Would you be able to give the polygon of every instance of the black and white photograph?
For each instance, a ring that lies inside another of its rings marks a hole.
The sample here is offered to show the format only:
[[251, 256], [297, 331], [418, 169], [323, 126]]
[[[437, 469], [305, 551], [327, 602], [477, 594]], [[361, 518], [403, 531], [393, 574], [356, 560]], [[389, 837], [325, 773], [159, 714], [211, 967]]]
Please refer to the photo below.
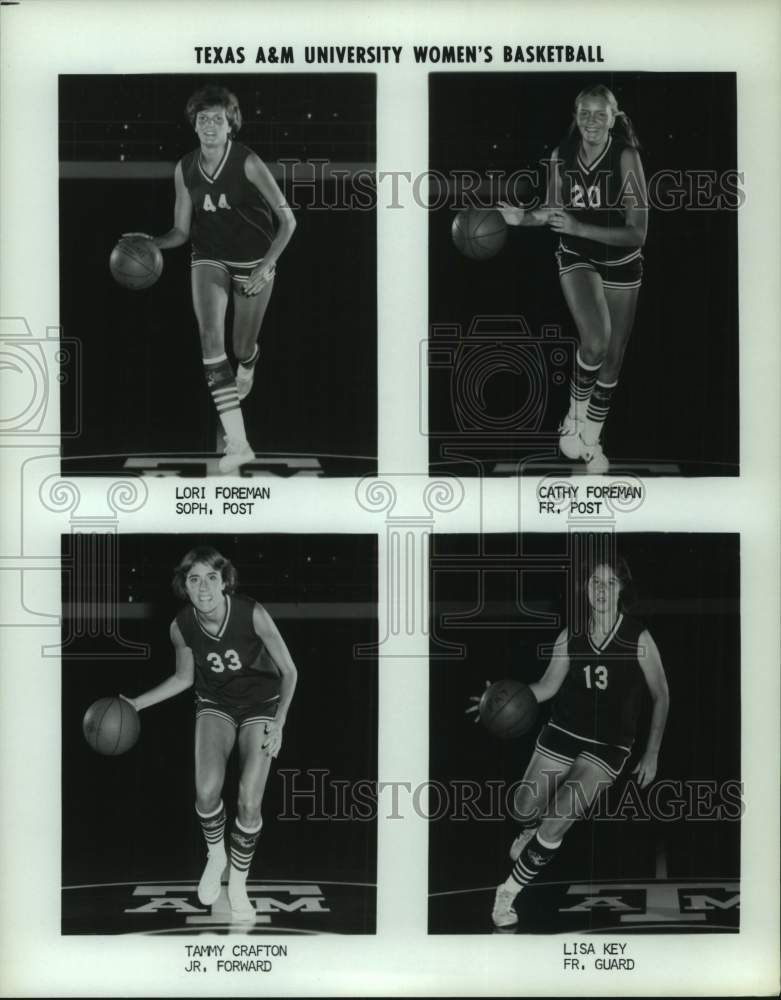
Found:
[[739, 470], [737, 213], [747, 197], [737, 162], [736, 78], [734, 73], [604, 73], [594, 72], [440, 73], [429, 77], [431, 196], [429, 235], [429, 422], [431, 471], [462, 475], [575, 474], [633, 473], [644, 476], [736, 476]]
[[[376, 799], [377, 722], [376, 633], [377, 569], [376, 540], [367, 536], [211, 534], [207, 536], [75, 535], [63, 537], [62, 733], [62, 934], [81, 934], [373, 934], [376, 926]], [[346, 811], [344, 788], [364, 798]]]
[[738, 535], [643, 533], [622, 534], [567, 533], [514, 536], [437, 536], [432, 553], [431, 780], [442, 791], [430, 820], [430, 934], [573, 934], [580, 943], [570, 954], [576, 971], [588, 950], [589, 933], [737, 933], [740, 928], [740, 823], [744, 810], [741, 759], [740, 564]]
[[61, 75], [59, 80], [60, 220], [60, 305], [63, 334], [80, 342], [82, 351], [63, 364], [62, 412], [82, 411], [79, 430], [63, 441], [63, 473], [279, 476], [361, 475], [376, 469], [376, 214], [374, 202], [375, 80], [371, 73], [338, 74], [325, 81], [320, 74], [203, 75]]
[[774, 428], [781, 403], [781, 232], [775, 163], [781, 161], [781, 13], [775, 0], [630, 6], [614, 0], [447, 0], [0, 0], [0, 790], [3, 802], [0, 996], [778, 996], [781, 715], [781, 439]]

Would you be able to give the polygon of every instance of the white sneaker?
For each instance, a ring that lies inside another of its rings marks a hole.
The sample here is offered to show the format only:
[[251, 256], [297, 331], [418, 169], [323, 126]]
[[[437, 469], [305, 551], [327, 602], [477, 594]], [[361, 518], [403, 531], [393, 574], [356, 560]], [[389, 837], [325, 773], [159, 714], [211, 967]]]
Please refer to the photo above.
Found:
[[585, 442], [580, 438], [582, 449], [581, 456], [586, 464], [587, 471], [591, 474], [604, 474], [608, 472], [609, 468], [609, 461], [604, 453], [600, 442], [590, 443]]
[[582, 457], [582, 440], [580, 434], [582, 427], [583, 421], [568, 413], [563, 419], [559, 429], [559, 447], [562, 454], [568, 459], [575, 460]]
[[517, 861], [523, 849], [526, 845], [534, 836], [537, 830], [536, 826], [522, 830], [512, 843], [509, 850], [509, 857], [513, 862]]
[[240, 362], [236, 372], [236, 382], [238, 397], [240, 401], [247, 397], [253, 386], [255, 370], [255, 366], [246, 369]]
[[246, 878], [236, 877], [233, 868], [230, 874], [228, 885], [228, 896], [234, 921], [247, 923], [256, 921], [257, 912], [246, 891]]
[[199, 883], [197, 892], [199, 901], [204, 905], [211, 905], [218, 899], [221, 890], [222, 878], [228, 862], [226, 851], [209, 851], [207, 862]]
[[225, 453], [219, 462], [219, 471], [223, 474], [230, 474], [236, 472], [244, 464], [254, 461], [255, 455], [247, 440], [237, 441], [229, 439], [226, 444]]
[[516, 897], [518, 893], [514, 890], [508, 889], [502, 884], [497, 888], [492, 913], [492, 918], [493, 922], [496, 927], [508, 927], [518, 923], [518, 917], [513, 906]]

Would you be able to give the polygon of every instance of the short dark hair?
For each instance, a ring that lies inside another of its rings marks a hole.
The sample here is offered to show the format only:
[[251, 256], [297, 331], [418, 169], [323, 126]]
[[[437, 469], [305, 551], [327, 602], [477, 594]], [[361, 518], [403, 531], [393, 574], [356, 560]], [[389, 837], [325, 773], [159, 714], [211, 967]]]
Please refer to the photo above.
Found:
[[206, 85], [198, 90], [188, 99], [185, 109], [185, 115], [193, 128], [198, 113], [210, 107], [220, 106], [224, 108], [230, 127], [231, 137], [235, 138], [242, 126], [242, 116], [237, 97], [225, 87], [210, 85]]
[[175, 570], [172, 585], [175, 594], [184, 601], [189, 599], [186, 587], [186, 580], [192, 567], [197, 563], [203, 563], [220, 572], [223, 580], [225, 593], [229, 594], [235, 591], [238, 581], [238, 574], [232, 563], [212, 546], [196, 546], [186, 553]]

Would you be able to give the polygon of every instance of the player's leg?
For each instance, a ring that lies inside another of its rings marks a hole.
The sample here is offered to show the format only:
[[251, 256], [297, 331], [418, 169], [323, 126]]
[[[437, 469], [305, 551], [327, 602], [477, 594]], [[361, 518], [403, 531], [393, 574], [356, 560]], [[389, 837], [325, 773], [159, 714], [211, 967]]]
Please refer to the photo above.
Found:
[[610, 315], [611, 327], [611, 334], [606, 354], [599, 371], [596, 383], [592, 392], [582, 431], [582, 437], [587, 447], [591, 444], [599, 442], [603, 426], [608, 414], [613, 394], [617, 385], [625, 353], [634, 323], [639, 292], [639, 287], [628, 287], [624, 288], [605, 286], [604, 292]]
[[238, 282], [234, 281], [233, 301], [234, 305], [233, 338], [233, 347], [234, 353], [239, 362], [236, 377], [239, 400], [243, 399], [250, 393], [253, 383], [255, 371], [259, 356], [259, 336], [263, 321], [273, 290], [274, 278], [254, 296], [245, 296]]
[[494, 912], [494, 922], [499, 926], [509, 926], [517, 921], [513, 906], [517, 894], [534, 880], [555, 855], [567, 831], [577, 819], [584, 817], [599, 795], [614, 782], [614, 776], [607, 767], [592, 759], [588, 760], [578, 757], [574, 762], [567, 777], [561, 782], [552, 801], [535, 834], [524, 847], [507, 880], [498, 887]]
[[519, 834], [512, 843], [509, 853], [511, 860], [516, 861], [526, 843], [532, 838], [550, 802], [554, 796], [561, 781], [569, 772], [572, 762], [561, 757], [555, 758], [540, 748], [538, 744], [522, 779], [514, 788], [512, 804], [512, 816], [521, 826]]
[[578, 331], [580, 344], [576, 356], [570, 384], [570, 401], [569, 408], [560, 428], [560, 449], [565, 456], [573, 459], [582, 457], [581, 431], [585, 420], [591, 394], [599, 372], [606, 356], [611, 336], [611, 319], [601, 280], [598, 274], [592, 268], [577, 266], [561, 273], [560, 280], [563, 294]]
[[[561, 784], [569, 774], [579, 747], [571, 735], [558, 728], [546, 725], [539, 734], [533, 755], [522, 780], [515, 786], [512, 808], [514, 818], [521, 824], [521, 830], [510, 846], [510, 859], [516, 864], [526, 847], [535, 837], [542, 818], [547, 814]], [[496, 890], [492, 915], [496, 927], [511, 927], [519, 921], [513, 905], [520, 888], [508, 878]]]
[[235, 376], [225, 350], [225, 319], [231, 284], [231, 278], [227, 270], [215, 264], [200, 263], [192, 266], [191, 279], [194, 310], [198, 324], [207, 383], [224, 430], [228, 448], [232, 456], [237, 456], [236, 461], [220, 461], [220, 471], [227, 473], [236, 471], [243, 462], [251, 461], [254, 455], [248, 443], [236, 385]]
[[216, 711], [198, 712], [195, 728], [195, 769], [196, 809], [206, 841], [208, 853], [207, 862], [198, 887], [199, 900], [206, 906], [216, 901], [220, 891], [221, 877], [228, 861], [225, 843], [226, 818], [222, 795], [227, 761], [235, 742], [235, 724], [230, 717]]
[[237, 813], [230, 835], [231, 861], [228, 888], [229, 898], [234, 917], [239, 920], [254, 920], [255, 910], [247, 895], [246, 884], [248, 874], [262, 826], [261, 805], [273, 758], [262, 748], [266, 733], [264, 721], [243, 724], [240, 728], [238, 738], [240, 771]]

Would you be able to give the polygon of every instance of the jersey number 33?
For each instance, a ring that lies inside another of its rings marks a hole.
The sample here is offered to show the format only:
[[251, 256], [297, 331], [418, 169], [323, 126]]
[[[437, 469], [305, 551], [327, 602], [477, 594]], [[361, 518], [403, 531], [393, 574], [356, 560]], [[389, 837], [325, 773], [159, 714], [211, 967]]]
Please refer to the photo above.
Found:
[[209, 653], [206, 658], [209, 662], [211, 670], [216, 673], [221, 673], [227, 668], [236, 672], [242, 668], [242, 663], [236, 651], [232, 649], [227, 649], [224, 654], [224, 660], [218, 653], [214, 652]]

